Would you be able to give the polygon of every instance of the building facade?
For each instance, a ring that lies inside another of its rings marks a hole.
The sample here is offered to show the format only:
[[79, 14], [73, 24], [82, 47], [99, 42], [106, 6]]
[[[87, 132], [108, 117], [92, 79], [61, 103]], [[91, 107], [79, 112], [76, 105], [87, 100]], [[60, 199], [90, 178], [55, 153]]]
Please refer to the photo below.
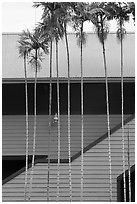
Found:
[[[84, 141], [83, 139], [84, 150], [83, 201], [88, 201], [109, 202], [109, 168], [107, 126], [105, 91], [105, 81], [103, 63], [102, 47], [95, 34], [88, 34], [86, 44], [83, 48], [84, 98]], [[3, 121], [2, 126], [3, 185], [2, 190], [3, 201], [24, 201], [25, 165], [25, 93], [23, 59], [18, 57], [18, 45], [19, 35], [15, 33], [4, 33], [2, 40], [2, 76], [3, 80], [2, 91], [2, 117]], [[53, 51], [53, 74], [52, 85], [53, 89], [52, 96], [52, 120], [50, 142], [50, 147], [48, 151], [49, 123], [48, 109], [49, 103], [49, 55], [45, 56], [41, 69], [38, 73], [37, 86], [37, 123], [36, 146], [36, 161], [35, 161], [31, 200], [34, 201], [47, 201], [47, 186], [48, 164], [48, 157], [50, 157], [49, 201], [56, 201], [57, 191], [57, 183], [58, 137], [57, 122], [53, 121], [57, 111], [57, 94], [55, 57]], [[111, 144], [112, 168], [112, 188], [113, 202], [122, 201], [123, 197], [123, 184], [121, 186], [123, 170], [122, 140], [121, 119], [121, 90], [120, 67], [120, 43], [116, 40], [116, 35], [113, 33], [108, 35], [106, 43], [106, 51], [108, 74], [109, 100], [110, 108]], [[71, 159], [72, 197], [72, 201], [80, 201], [81, 169], [81, 129], [80, 64], [80, 49], [77, 44], [74, 34], [69, 34], [70, 60], [70, 85], [71, 141]], [[132, 197], [132, 202], [134, 199], [134, 191], [135, 181], [134, 177], [135, 167], [135, 78], [135, 44], [134, 33], [128, 33], [124, 41], [124, 121], [125, 155], [125, 160], [127, 199], [128, 201], [128, 185], [127, 172], [130, 162], [131, 175]], [[60, 99], [61, 125], [60, 154], [59, 201], [70, 201], [69, 179], [68, 146], [67, 99], [67, 65], [65, 45], [65, 40], [59, 41], [59, 65]], [[29, 65], [27, 65], [28, 84], [29, 134], [29, 168], [28, 172], [30, 177], [33, 137], [34, 103], [34, 69]], [[29, 178], [28, 180], [28, 189], [29, 187]]]

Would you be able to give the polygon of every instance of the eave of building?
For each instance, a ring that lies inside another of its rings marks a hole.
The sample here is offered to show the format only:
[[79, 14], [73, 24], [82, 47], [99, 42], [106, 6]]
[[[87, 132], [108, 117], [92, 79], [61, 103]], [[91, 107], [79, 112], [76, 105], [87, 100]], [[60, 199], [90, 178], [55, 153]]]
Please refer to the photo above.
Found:
[[[104, 83], [105, 81], [105, 77], [84, 77], [83, 80], [86, 83]], [[6, 84], [9, 83], [25, 83], [25, 78], [3, 78], [2, 81], [3, 85], [5, 82]], [[39, 78], [37, 79], [37, 83], [49, 83], [50, 79], [49, 77], [42, 77], [44, 78]], [[108, 82], [119, 82], [121, 81], [121, 77], [108, 77]], [[80, 83], [81, 78], [79, 77], [71, 77], [70, 80], [71, 83]], [[124, 82], [135, 82], [135, 77], [124, 77]], [[63, 77], [59, 77], [59, 82], [62, 83], [67, 83], [68, 79], [69, 78]], [[27, 78], [27, 82], [30, 83], [34, 83], [35, 78]], [[55, 77], [52, 78], [52, 83], [56, 83], [57, 82], [57, 78]]]

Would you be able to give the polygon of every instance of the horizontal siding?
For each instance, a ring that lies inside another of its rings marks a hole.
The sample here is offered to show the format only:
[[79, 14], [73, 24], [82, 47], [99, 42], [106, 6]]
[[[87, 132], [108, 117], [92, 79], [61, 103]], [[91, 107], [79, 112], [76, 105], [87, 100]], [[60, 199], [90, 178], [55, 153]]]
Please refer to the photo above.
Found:
[[[2, 141], [2, 151], [3, 155], [25, 155], [25, 116], [18, 115], [12, 116], [8, 115], [4, 115], [2, 119], [3, 120], [2, 127], [2, 132], [3, 136]], [[107, 126], [106, 115], [84, 115], [84, 147], [93, 142], [104, 134], [105, 134], [107, 130]], [[48, 139], [49, 132], [48, 123], [48, 116], [42, 115], [37, 115], [37, 124], [36, 147], [36, 155], [47, 155]], [[81, 143], [80, 145], [81, 139], [81, 115], [72, 115], [71, 118], [71, 156], [77, 153], [80, 149]], [[67, 115], [61, 115], [61, 159], [65, 159], [68, 158], [68, 141], [67, 134], [68, 136], [67, 129]], [[57, 142], [58, 144], [57, 138], [58, 134], [57, 129], [57, 124], [52, 124], [51, 130], [50, 155], [51, 159], [57, 159]], [[32, 154], [33, 132], [33, 122], [34, 118], [31, 114], [29, 117], [29, 154]], [[121, 115], [111, 115], [110, 120], [111, 128], [113, 128], [121, 122]], [[129, 116], [126, 114], [125, 119]]]
[[[102, 141], [92, 148], [85, 153], [84, 154], [84, 185], [83, 200], [93, 202], [109, 202], [109, 173], [108, 150], [108, 138]], [[113, 202], [117, 202], [117, 177], [123, 172], [122, 161], [122, 150], [121, 133], [121, 129], [111, 135], [112, 164], [112, 182], [113, 198]], [[47, 188], [46, 190], [47, 182], [47, 172], [48, 168], [47, 164], [40, 163], [35, 165], [31, 201], [46, 201], [46, 196]], [[23, 201], [24, 181], [24, 172], [22, 174], [16, 177], [7, 183], [3, 185], [3, 201]], [[81, 156], [71, 163], [72, 167], [72, 200], [79, 202], [80, 200], [80, 193], [81, 171]], [[69, 201], [69, 168], [68, 164], [60, 164], [60, 191], [59, 200], [64, 202]], [[135, 120], [131, 120], [128, 124], [125, 125], [125, 158], [126, 170], [127, 168], [127, 143], [128, 125], [130, 129], [130, 159], [131, 165], [135, 165]], [[56, 201], [57, 183], [57, 164], [50, 164], [50, 201]], [[29, 172], [30, 175], [30, 169]]]

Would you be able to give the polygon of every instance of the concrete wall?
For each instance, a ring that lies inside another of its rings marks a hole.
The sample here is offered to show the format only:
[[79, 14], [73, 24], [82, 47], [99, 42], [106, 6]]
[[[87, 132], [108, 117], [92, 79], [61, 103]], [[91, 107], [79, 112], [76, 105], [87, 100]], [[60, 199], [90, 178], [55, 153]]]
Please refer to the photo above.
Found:
[[[99, 202], [109, 202], [109, 173], [108, 150], [108, 143], [107, 138], [89, 150], [84, 154], [84, 201]], [[113, 201], [116, 202], [117, 200], [117, 177], [123, 172], [122, 165], [122, 150], [121, 133], [121, 129], [120, 129], [111, 135], [112, 165]], [[47, 171], [48, 167], [47, 164], [36, 164], [34, 171], [34, 175], [32, 192], [31, 201], [46, 201], [47, 191], [46, 187], [47, 185]], [[24, 183], [24, 172], [22, 174], [16, 177], [4, 185], [3, 186], [3, 201], [23, 201]], [[71, 163], [72, 171], [72, 201], [80, 201], [80, 192], [81, 170], [81, 156]], [[60, 164], [60, 194], [59, 201], [69, 201], [69, 179], [68, 164]], [[125, 148], [126, 170], [127, 168], [127, 141], [128, 129], [129, 127], [130, 143], [130, 162], [132, 166], [135, 162], [135, 121], [134, 119], [125, 125]], [[56, 201], [57, 183], [57, 164], [50, 164], [50, 201]]]
[[[2, 78], [24, 78], [23, 59], [20, 59], [18, 55], [18, 42], [19, 38], [18, 34], [11, 34], [5, 33], [2, 37]], [[104, 77], [103, 59], [102, 52], [102, 47], [96, 35], [97, 34], [87, 34], [87, 43], [83, 47], [83, 59], [84, 77]], [[108, 77], [120, 77], [120, 44], [117, 39], [115, 34], [110, 33], [105, 43], [106, 45], [106, 52], [108, 71]], [[135, 77], [135, 35], [132, 33], [126, 35], [123, 43], [124, 53], [124, 77]], [[80, 47], [78, 47], [74, 34], [69, 34], [68, 39], [69, 39], [70, 57], [70, 73], [71, 77], [80, 77]], [[65, 41], [61, 40], [59, 43], [59, 77], [67, 77], [67, 63], [66, 56]], [[49, 56], [45, 56], [45, 58], [43, 61], [41, 69], [38, 74], [39, 78], [45, 77], [49, 77]], [[55, 45], [54, 43], [53, 52], [53, 77], [56, 77], [55, 56]], [[34, 70], [29, 64], [28, 69], [28, 77], [34, 77]]]

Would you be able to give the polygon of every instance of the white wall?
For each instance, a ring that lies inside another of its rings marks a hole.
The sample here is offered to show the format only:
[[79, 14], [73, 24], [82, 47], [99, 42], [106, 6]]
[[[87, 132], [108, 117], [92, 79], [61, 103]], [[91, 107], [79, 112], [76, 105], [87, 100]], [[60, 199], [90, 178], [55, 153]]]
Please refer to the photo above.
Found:
[[[107, 138], [99, 143], [84, 154], [84, 201], [88, 201], [95, 202], [93, 201], [102, 202], [109, 202], [109, 173], [108, 150], [108, 143]], [[117, 200], [117, 177], [123, 172], [122, 165], [122, 150], [121, 133], [121, 129], [120, 129], [111, 135], [112, 165], [113, 199], [115, 203]], [[34, 201], [46, 201], [47, 169], [48, 169], [47, 164], [36, 164], [34, 171], [33, 187], [32, 191], [32, 195], [31, 199]], [[23, 201], [24, 183], [24, 172], [18, 176], [4, 185], [3, 186], [3, 201]], [[71, 163], [72, 167], [72, 197], [73, 201], [80, 201], [80, 190], [81, 168], [81, 156]], [[69, 185], [68, 168], [68, 164], [60, 164], [60, 201], [69, 201]], [[125, 148], [126, 170], [127, 168], [127, 143], [128, 125], [130, 132], [130, 161], [132, 166], [135, 162], [135, 121], [134, 119], [125, 125]], [[50, 164], [50, 201], [56, 201], [57, 168], [57, 164]]]
[[[19, 38], [18, 34], [11, 34], [5, 33], [2, 37], [2, 78], [24, 78], [23, 59], [20, 59], [18, 55], [18, 42]], [[83, 49], [83, 57], [84, 77], [104, 77], [103, 59], [102, 52], [102, 47], [96, 35], [97, 34], [87, 34], [87, 42]], [[106, 52], [108, 71], [108, 77], [120, 77], [120, 44], [116, 38], [116, 34], [112, 33], [108, 35], [106, 43]], [[126, 35], [123, 43], [124, 51], [124, 77], [135, 77], [135, 35], [132, 33]], [[70, 73], [71, 77], [80, 77], [80, 49], [77, 44], [74, 34], [69, 34], [68, 39], [69, 37], [70, 59]], [[63, 40], [59, 42], [59, 77], [67, 77], [67, 63], [66, 56], [65, 41]], [[45, 77], [49, 77], [49, 56], [46, 56], [42, 64], [42, 68], [38, 74], [39, 78]], [[53, 77], [56, 77], [55, 54], [55, 44], [53, 50]], [[34, 77], [34, 70], [29, 64], [28, 69], [28, 77]]]

